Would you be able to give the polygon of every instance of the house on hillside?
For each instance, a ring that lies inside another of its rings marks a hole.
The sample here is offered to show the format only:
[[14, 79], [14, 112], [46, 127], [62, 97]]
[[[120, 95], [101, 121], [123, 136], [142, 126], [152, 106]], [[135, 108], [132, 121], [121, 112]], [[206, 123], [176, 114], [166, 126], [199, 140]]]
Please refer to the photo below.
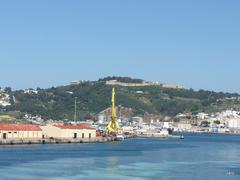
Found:
[[45, 126], [41, 126], [41, 128], [43, 131], [44, 138], [48, 138], [71, 139], [92, 139], [96, 138], [96, 129], [89, 126], [81, 125], [49, 125]]
[[42, 131], [40, 127], [36, 125], [28, 124], [0, 124], [0, 139], [41, 139], [42, 137]]

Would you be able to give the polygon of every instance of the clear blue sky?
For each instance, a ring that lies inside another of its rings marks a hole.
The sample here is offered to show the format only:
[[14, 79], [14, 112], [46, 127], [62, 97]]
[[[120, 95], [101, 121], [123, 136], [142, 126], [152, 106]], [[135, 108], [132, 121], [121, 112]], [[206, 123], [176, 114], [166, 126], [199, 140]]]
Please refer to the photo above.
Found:
[[236, 92], [240, 92], [240, 0], [201, 0], [197, 1], [189, 0], [107, 0], [87, 0], [83, 1], [77, 0], [51, 0], [31, 1], [8, 0], [0, 2], [0, 86], [10, 86], [15, 89], [31, 87], [48, 87], [67, 84], [72, 80], [80, 79], [93, 80], [110, 75], [129, 76], [148, 80], [181, 84], [186, 87], [197, 89], [201, 88], [210, 90]]

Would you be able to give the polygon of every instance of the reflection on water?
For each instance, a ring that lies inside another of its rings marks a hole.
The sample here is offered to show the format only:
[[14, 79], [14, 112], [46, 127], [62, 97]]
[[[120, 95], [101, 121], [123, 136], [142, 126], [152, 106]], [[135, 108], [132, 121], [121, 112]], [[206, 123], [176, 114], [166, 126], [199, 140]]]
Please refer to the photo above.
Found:
[[141, 179], [162, 179], [170, 180], [174, 179], [187, 180], [216, 180], [240, 180], [240, 136], [227, 136], [217, 135], [208, 137], [208, 135], [185, 135], [186, 139], [182, 141], [176, 140], [142, 139], [129, 139], [125, 141], [116, 143], [96, 144], [77, 144], [55, 145], [22, 146], [0, 147], [0, 179], [7, 179], [11, 180], [18, 179], [83, 179]]
[[111, 156], [106, 158], [107, 163], [106, 168], [108, 171], [109, 177], [114, 178], [114, 176], [118, 173], [117, 170], [118, 161], [118, 157], [114, 156]]

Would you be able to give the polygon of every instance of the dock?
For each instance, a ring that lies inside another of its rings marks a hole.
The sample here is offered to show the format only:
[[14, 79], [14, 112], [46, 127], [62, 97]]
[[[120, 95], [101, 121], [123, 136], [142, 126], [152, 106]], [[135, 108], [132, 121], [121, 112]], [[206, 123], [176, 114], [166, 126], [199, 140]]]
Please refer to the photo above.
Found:
[[137, 137], [146, 138], [153, 138], [168, 139], [184, 139], [184, 136], [178, 135], [169, 135], [165, 136], [156, 134], [145, 134], [141, 135], [137, 135]]
[[19, 145], [24, 144], [22, 145], [33, 144], [62, 144], [79, 143], [102, 143], [116, 141], [116, 137], [98, 137], [91, 139], [87, 138], [83, 139], [52, 139], [54, 138], [48, 139], [1, 139], [0, 142], [0, 146], [3, 145]]

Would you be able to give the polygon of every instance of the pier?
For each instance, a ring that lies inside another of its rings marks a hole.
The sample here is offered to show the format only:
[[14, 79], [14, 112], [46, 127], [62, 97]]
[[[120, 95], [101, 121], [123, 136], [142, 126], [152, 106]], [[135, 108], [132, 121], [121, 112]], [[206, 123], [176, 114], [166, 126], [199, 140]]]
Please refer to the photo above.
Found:
[[167, 139], [184, 139], [184, 136], [176, 135], [171, 135], [163, 136], [156, 134], [147, 134], [143, 135], [137, 135], [137, 137], [146, 138], [152, 138]]
[[53, 139], [55, 138], [47, 139], [4, 139], [0, 140], [0, 146], [3, 145], [10, 145], [31, 144], [59, 144], [82, 143], [102, 143], [116, 141], [116, 137], [96, 137], [98, 138], [91, 139], [85, 138], [87, 139]]

